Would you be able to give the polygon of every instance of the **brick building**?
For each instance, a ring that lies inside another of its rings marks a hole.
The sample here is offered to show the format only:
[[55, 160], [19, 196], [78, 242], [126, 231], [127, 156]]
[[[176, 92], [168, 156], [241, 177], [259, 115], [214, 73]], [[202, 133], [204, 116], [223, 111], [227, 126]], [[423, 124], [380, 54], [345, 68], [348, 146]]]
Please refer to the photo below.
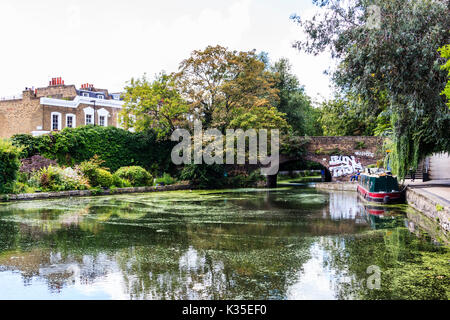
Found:
[[103, 126], [119, 126], [119, 116], [123, 103], [120, 99], [120, 94], [110, 93], [105, 89], [99, 89], [89, 84], [83, 84], [79, 90], [73, 85], [65, 85], [61, 78], [53, 78], [47, 87], [33, 89], [27, 88], [19, 96], [0, 99], [0, 138], [8, 138], [15, 134], [24, 133], [31, 134], [35, 136], [61, 130], [67, 127], [76, 127], [81, 125], [92, 124]]

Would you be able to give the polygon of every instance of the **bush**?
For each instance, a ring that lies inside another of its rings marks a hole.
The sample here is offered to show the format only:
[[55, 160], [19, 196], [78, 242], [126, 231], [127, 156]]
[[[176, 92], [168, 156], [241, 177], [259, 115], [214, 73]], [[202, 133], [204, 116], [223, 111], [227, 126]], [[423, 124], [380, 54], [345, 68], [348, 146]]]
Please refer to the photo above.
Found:
[[204, 165], [189, 164], [184, 167], [180, 175], [180, 179], [190, 181], [192, 185], [202, 188], [221, 188], [227, 185], [227, 182], [225, 176], [225, 169], [223, 165], [214, 164], [210, 165], [202, 164]]
[[156, 184], [166, 185], [170, 185], [175, 183], [176, 181], [177, 180], [169, 175], [171, 174], [165, 173], [164, 173], [162, 177], [156, 179]]
[[41, 139], [38, 137], [33, 137], [32, 135], [28, 134], [17, 134], [13, 136], [12, 136], [10, 140], [14, 146], [21, 148], [20, 159], [29, 158], [39, 153]]
[[104, 169], [100, 168], [98, 168], [95, 173], [96, 175], [96, 186], [98, 186], [106, 188], [110, 188], [113, 184], [113, 175], [108, 171]]
[[115, 174], [118, 177], [122, 179], [128, 180], [131, 184], [133, 186], [145, 186], [152, 185], [153, 183], [153, 179], [152, 175], [143, 168], [139, 166], [131, 166], [127, 167], [123, 167], [117, 170]]
[[259, 169], [255, 170], [248, 174], [246, 170], [233, 170], [226, 172], [232, 168], [216, 164], [210, 165], [199, 165], [191, 164], [184, 167], [180, 175], [180, 179], [190, 181], [191, 184], [200, 188], [210, 189], [232, 187], [255, 187], [258, 181], [265, 179], [261, 175]]
[[78, 190], [84, 190], [89, 188], [89, 184], [87, 179], [83, 176], [81, 172], [72, 168], [62, 168], [55, 166], [50, 166], [33, 173], [31, 177], [30, 182], [31, 186], [40, 188], [44, 191], [55, 191]]
[[35, 155], [30, 158], [22, 159], [21, 162], [20, 172], [23, 173], [31, 174], [32, 172], [37, 171], [43, 168], [45, 168], [51, 165], [55, 166], [57, 165], [56, 161], [48, 159], [39, 155]]
[[26, 193], [33, 193], [37, 190], [34, 188], [29, 186], [25, 183], [19, 182], [17, 182], [14, 184], [13, 193], [17, 194]]
[[131, 187], [131, 183], [128, 180], [120, 178], [120, 177], [115, 174], [113, 175], [112, 176], [113, 182], [113, 186], [121, 188], [127, 187]]
[[90, 185], [94, 187], [110, 187], [112, 184], [112, 176], [110, 172], [105, 168], [100, 167], [105, 162], [100, 159], [96, 154], [92, 159], [82, 162], [77, 168], [88, 180]]
[[244, 188], [249, 187], [254, 187], [256, 186], [258, 181], [262, 180], [263, 178], [260, 173], [260, 170], [255, 170], [249, 174], [242, 172], [234, 176], [227, 177], [225, 180], [226, 187]]
[[19, 157], [22, 149], [13, 146], [11, 142], [3, 140], [0, 140], [0, 193], [7, 193], [13, 191], [15, 181], [16, 181], [20, 165]]

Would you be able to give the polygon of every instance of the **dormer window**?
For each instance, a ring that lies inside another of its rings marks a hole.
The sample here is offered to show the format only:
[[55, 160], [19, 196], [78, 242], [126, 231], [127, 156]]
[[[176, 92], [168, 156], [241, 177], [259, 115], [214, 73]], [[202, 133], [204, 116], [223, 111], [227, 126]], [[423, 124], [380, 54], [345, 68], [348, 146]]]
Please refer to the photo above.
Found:
[[97, 98], [100, 99], [104, 99], [104, 95], [98, 95]]
[[89, 93], [85, 92], [84, 93], [83, 91], [82, 96], [87, 97], [89, 97]]

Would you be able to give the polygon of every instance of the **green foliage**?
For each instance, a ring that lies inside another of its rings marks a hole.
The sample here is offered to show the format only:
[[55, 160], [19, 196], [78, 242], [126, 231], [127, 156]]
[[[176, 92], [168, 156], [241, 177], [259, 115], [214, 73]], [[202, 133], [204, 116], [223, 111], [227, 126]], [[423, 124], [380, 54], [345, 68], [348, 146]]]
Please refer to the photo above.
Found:
[[123, 188], [128, 187], [132, 187], [131, 183], [127, 180], [121, 178], [115, 174], [113, 174], [112, 177], [112, 183], [114, 187]]
[[171, 175], [167, 173], [163, 173], [165, 174], [161, 177], [156, 179], [155, 183], [157, 184], [170, 185], [176, 183], [176, 179], [170, 176]]
[[0, 193], [7, 193], [13, 191], [15, 181], [16, 181], [20, 165], [19, 157], [21, 153], [21, 149], [13, 145], [10, 141], [0, 140]]
[[192, 52], [190, 57], [181, 62], [179, 72], [175, 74], [178, 89], [189, 103], [191, 112], [197, 119], [201, 120], [204, 126], [210, 128], [215, 127], [221, 130], [225, 129], [236, 116], [250, 113], [254, 108], [265, 107], [275, 107], [278, 97], [278, 91], [274, 86], [273, 74], [266, 69], [266, 65], [254, 51], [242, 52], [228, 50], [226, 47], [218, 46], [209, 46], [203, 50], [196, 50]]
[[[356, 109], [377, 118], [377, 134], [383, 135], [384, 131], [390, 132], [395, 147], [396, 157], [392, 160], [399, 176], [403, 178], [410, 165], [416, 166], [420, 159], [433, 152], [450, 151], [450, 111], [440, 93], [444, 90], [447, 79], [445, 71], [439, 67], [444, 62], [437, 49], [449, 43], [450, 18], [448, 20], [448, 1], [409, 0], [373, 1], [358, 0], [350, 2], [331, 0], [321, 3], [326, 7], [311, 20], [303, 20], [298, 17], [293, 17], [307, 34], [306, 40], [297, 42], [296, 47], [310, 53], [317, 53], [327, 50], [331, 51], [333, 57], [337, 59], [339, 64], [333, 75], [333, 80], [344, 96], [349, 94], [361, 98], [363, 102]], [[371, 18], [371, 7], [374, 3], [380, 10], [379, 27], [372, 27], [369, 23]], [[379, 120], [378, 117], [383, 111], [387, 111]], [[333, 121], [334, 117], [326, 122]]]
[[441, 57], [446, 58], [447, 58], [447, 61], [441, 67], [441, 69], [445, 70], [448, 72], [447, 76], [449, 80], [448, 80], [446, 85], [444, 89], [441, 93], [441, 94], [446, 96], [447, 100], [447, 104], [450, 109], [450, 44], [447, 44], [439, 49], [440, 54], [441, 52]]
[[183, 169], [180, 175], [180, 179], [190, 181], [192, 185], [202, 188], [208, 189], [209, 188], [221, 188], [226, 185], [225, 180], [225, 169], [223, 165], [214, 164], [210, 165], [202, 164], [204, 165], [191, 164], [187, 164]]
[[[95, 155], [92, 159], [83, 162], [77, 167], [84, 175], [89, 180], [89, 184], [93, 187], [100, 187], [107, 188], [111, 187], [114, 183], [113, 176], [106, 168], [101, 168], [104, 161], [100, 159]], [[121, 185], [121, 181], [117, 181]]]
[[305, 94], [304, 87], [300, 85], [297, 77], [291, 73], [291, 66], [289, 62], [286, 58], [282, 58], [273, 65], [270, 69], [274, 74], [275, 81], [275, 86], [278, 90], [279, 101], [277, 105], [277, 109], [284, 114], [288, 124], [292, 127], [293, 131], [298, 135], [309, 135], [313, 136], [317, 135], [321, 135], [321, 128], [317, 124], [317, 120], [320, 115], [318, 110], [312, 106], [310, 98]]
[[122, 179], [127, 180], [130, 182], [132, 186], [146, 186], [153, 185], [153, 179], [152, 175], [143, 168], [138, 166], [131, 166], [127, 167], [123, 167], [117, 170], [114, 175]]
[[362, 150], [360, 149], [365, 149], [366, 147], [365, 141], [358, 141], [357, 143], [356, 141], [355, 148], [355, 149]]
[[324, 135], [329, 136], [348, 136], [373, 135], [373, 133], [375, 122], [361, 114], [359, 110], [361, 106], [358, 101], [349, 97], [344, 98], [338, 98], [322, 103], [319, 121], [322, 127]]
[[295, 135], [292, 131], [287, 134], [281, 136], [280, 146], [280, 150], [281, 154], [285, 154], [287, 155], [301, 157], [305, 152], [306, 145], [310, 142], [310, 138], [308, 137], [303, 137]]
[[33, 137], [30, 135], [13, 136], [13, 141], [18, 145], [29, 151], [27, 156], [31, 156], [34, 151], [48, 158], [57, 160], [60, 165], [71, 166], [90, 159], [96, 155], [104, 161], [104, 166], [114, 171], [123, 166], [138, 165], [148, 169], [155, 165], [157, 166], [157, 170], [169, 172], [174, 169], [170, 158], [170, 152], [174, 143], [171, 141], [157, 141], [157, 135], [152, 131], [133, 133], [129, 131], [110, 126], [106, 127], [89, 125], [75, 128], [65, 128], [59, 133], [54, 133], [38, 137]]
[[160, 73], [152, 83], [147, 80], [145, 75], [140, 79], [131, 79], [129, 85], [125, 88], [124, 99], [125, 103], [121, 113], [123, 117], [125, 128], [134, 128], [138, 131], [145, 131], [151, 128], [156, 132], [159, 138], [167, 138], [177, 128], [185, 126], [189, 109], [188, 105], [181, 97], [176, 88], [173, 76]]
[[12, 191], [12, 193], [17, 194], [28, 193], [32, 193], [36, 192], [36, 188], [30, 186], [26, 183], [21, 182], [17, 181], [14, 185], [14, 187]]
[[35, 138], [31, 135], [27, 134], [17, 134], [13, 136], [12, 136], [10, 140], [14, 146], [21, 148], [20, 159], [30, 158], [35, 155], [39, 153], [40, 143], [39, 145], [40, 140]]
[[291, 127], [287, 122], [285, 118], [285, 114], [280, 112], [274, 107], [269, 108], [263, 106], [259, 107], [255, 107], [247, 112], [242, 113], [238, 115], [230, 122], [229, 127], [232, 128], [247, 130], [250, 129], [278, 129], [282, 132], [287, 132]]
[[49, 166], [33, 173], [31, 177], [29, 182], [32, 187], [39, 188], [44, 191], [58, 191], [81, 190], [87, 190], [90, 186], [88, 180], [84, 177], [82, 173], [77, 170], [70, 168], [63, 168], [55, 166]]
[[95, 196], [97, 195], [101, 195], [103, 194], [103, 190], [102, 189], [97, 187], [98, 188], [92, 188], [90, 189], [91, 195]]
[[191, 164], [184, 167], [180, 175], [180, 179], [190, 181], [192, 185], [204, 189], [212, 189], [229, 188], [233, 187], [237, 188], [250, 187], [255, 187], [257, 182], [264, 179], [259, 170], [255, 170], [248, 174], [246, 170], [233, 171], [231, 167], [215, 164], [210, 165], [202, 164], [201, 165]]
[[335, 148], [330, 150], [325, 150], [322, 148], [320, 148], [314, 151], [316, 155], [338, 155], [343, 153], [339, 148]]
[[105, 188], [110, 188], [113, 184], [113, 175], [108, 171], [104, 169], [100, 168], [96, 170], [96, 181], [98, 186]]
[[229, 182], [230, 187], [239, 187], [243, 188], [250, 187], [255, 187], [257, 183], [258, 182], [263, 180], [266, 178], [261, 175], [260, 170], [255, 170], [250, 173], [251, 174], [245, 175], [238, 175], [235, 177], [239, 177], [240, 181], [238, 183], [234, 181]]

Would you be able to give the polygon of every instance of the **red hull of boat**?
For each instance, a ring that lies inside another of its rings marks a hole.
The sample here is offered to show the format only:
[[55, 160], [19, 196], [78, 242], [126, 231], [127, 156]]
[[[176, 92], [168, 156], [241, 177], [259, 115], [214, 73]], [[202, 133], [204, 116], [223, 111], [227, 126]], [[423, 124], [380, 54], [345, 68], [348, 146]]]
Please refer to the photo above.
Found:
[[370, 192], [360, 185], [358, 185], [358, 192], [365, 200], [370, 201], [377, 202], [392, 203], [396, 203], [403, 202], [403, 195], [401, 191], [385, 193], [383, 192]]

